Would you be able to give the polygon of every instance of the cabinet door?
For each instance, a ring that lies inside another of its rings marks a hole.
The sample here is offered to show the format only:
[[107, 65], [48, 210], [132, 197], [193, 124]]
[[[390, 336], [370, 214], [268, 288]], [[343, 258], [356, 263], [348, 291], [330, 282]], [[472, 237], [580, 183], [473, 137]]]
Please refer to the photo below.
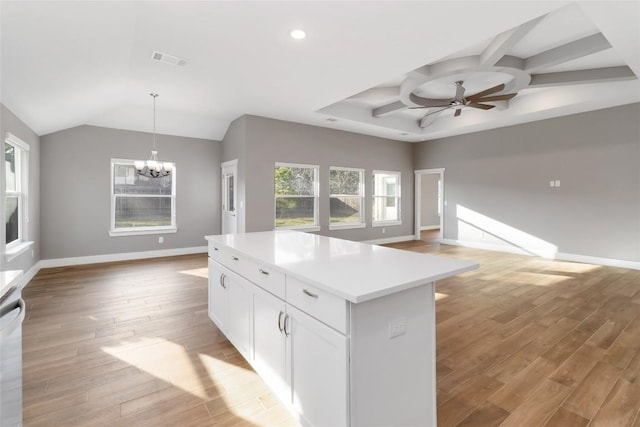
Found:
[[209, 316], [220, 330], [224, 333], [227, 327], [228, 311], [228, 294], [225, 281], [225, 277], [222, 266], [209, 258], [208, 262], [209, 270]]
[[287, 305], [288, 318], [286, 331], [288, 335], [287, 346], [287, 355], [292, 391], [292, 402], [296, 411], [302, 415], [309, 425], [317, 427], [335, 427], [348, 425], [348, 379], [349, 375], [348, 358], [348, 338], [291, 306]]
[[286, 346], [284, 328], [286, 306], [284, 302], [267, 292], [254, 286], [254, 342], [253, 365], [256, 370], [279, 398], [287, 402], [291, 402], [291, 392], [287, 380], [285, 360], [285, 352]]
[[227, 272], [225, 281], [228, 293], [228, 319], [226, 335], [243, 356], [248, 359], [251, 353], [251, 334], [252, 304], [252, 291], [253, 285], [245, 279], [231, 272]]

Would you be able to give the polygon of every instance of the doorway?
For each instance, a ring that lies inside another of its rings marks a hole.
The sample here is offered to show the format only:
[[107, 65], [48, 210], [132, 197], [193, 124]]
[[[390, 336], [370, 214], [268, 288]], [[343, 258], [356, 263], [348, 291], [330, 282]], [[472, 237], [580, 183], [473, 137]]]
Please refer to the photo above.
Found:
[[233, 234], [237, 233], [236, 199], [237, 195], [236, 187], [237, 185], [237, 159], [221, 163], [221, 197], [222, 201], [221, 206], [221, 234]]
[[437, 236], [438, 242], [442, 240], [444, 236], [444, 168], [415, 170], [415, 240], [421, 240], [422, 232], [434, 237]]

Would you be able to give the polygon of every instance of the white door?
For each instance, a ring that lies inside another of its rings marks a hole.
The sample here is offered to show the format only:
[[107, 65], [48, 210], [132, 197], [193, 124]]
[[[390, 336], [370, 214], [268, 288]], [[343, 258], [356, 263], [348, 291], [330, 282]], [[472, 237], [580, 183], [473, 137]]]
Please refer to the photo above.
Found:
[[221, 206], [222, 210], [222, 234], [228, 234], [237, 233], [236, 197], [237, 175], [237, 160], [234, 160], [222, 163], [221, 168], [222, 202]]

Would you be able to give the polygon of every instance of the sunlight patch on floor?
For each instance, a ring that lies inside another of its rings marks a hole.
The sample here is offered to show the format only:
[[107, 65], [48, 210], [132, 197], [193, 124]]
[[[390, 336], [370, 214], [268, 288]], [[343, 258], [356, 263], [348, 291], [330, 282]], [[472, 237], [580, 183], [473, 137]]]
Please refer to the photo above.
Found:
[[435, 301], [443, 300], [444, 299], [448, 297], [449, 297], [449, 295], [437, 292], [435, 294]]
[[208, 389], [216, 385], [200, 362], [199, 358], [192, 359], [183, 346], [158, 337], [143, 337], [121, 342], [119, 346], [107, 346], [101, 347], [102, 351], [115, 357], [157, 378], [175, 386], [203, 400], [208, 400], [217, 394]]
[[208, 278], [208, 269], [209, 268], [206, 267], [202, 268], [187, 270], [180, 271], [181, 274], [189, 275], [198, 277], [207, 278]]

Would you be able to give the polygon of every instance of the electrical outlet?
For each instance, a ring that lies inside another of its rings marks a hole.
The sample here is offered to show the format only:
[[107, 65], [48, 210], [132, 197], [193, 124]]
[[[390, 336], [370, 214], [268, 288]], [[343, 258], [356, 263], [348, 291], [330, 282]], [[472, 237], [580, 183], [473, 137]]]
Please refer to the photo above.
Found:
[[381, 231], [382, 234], [385, 234], [385, 228], [383, 227]]
[[388, 335], [389, 339], [391, 339], [406, 333], [406, 317], [402, 317], [393, 320], [389, 322], [388, 327]]
[[158, 241], [159, 244], [162, 244], [164, 240], [163, 236], [159, 236]]
[[549, 182], [549, 186], [551, 187], [555, 187], [555, 182], [556, 181], [552, 180]]
[[560, 187], [560, 180], [555, 180], [555, 187]]

